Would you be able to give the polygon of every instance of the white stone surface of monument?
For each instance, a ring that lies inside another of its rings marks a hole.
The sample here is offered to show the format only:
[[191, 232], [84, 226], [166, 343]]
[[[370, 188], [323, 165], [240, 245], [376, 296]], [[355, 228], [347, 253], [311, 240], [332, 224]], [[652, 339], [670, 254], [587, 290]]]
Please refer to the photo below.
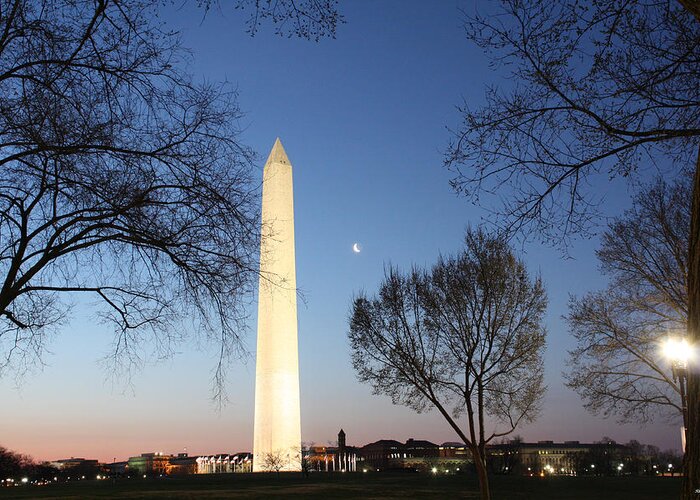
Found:
[[296, 288], [292, 166], [278, 137], [264, 166], [263, 181], [261, 241], [256, 369], [253, 465], [253, 472], [274, 470], [293, 471], [301, 470], [301, 437]]

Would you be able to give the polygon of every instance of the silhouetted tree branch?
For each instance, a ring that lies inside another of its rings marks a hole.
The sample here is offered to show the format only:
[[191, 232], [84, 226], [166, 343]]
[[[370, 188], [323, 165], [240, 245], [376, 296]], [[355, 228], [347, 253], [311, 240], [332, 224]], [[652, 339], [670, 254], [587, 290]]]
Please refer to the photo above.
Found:
[[502, 188], [510, 190], [501, 209], [496, 209], [494, 220], [501, 228], [520, 229], [534, 226], [544, 238], [559, 240], [589, 229], [600, 200], [584, 180], [593, 175], [619, 177], [632, 176], [644, 160], [658, 158], [659, 152], [687, 167], [693, 160], [700, 135], [700, 94], [696, 85], [700, 64], [700, 23], [675, 0], [661, 2], [605, 0], [591, 4], [562, 1], [546, 3], [510, 0], [502, 1], [502, 10], [492, 15], [472, 18], [465, 24], [468, 37], [486, 50], [495, 65], [511, 71], [511, 83], [506, 89], [490, 88], [484, 106], [474, 109], [465, 102], [460, 108], [464, 123], [455, 132], [446, 156], [446, 164], [454, 174], [452, 186], [474, 199]]
[[[221, 84], [196, 83], [186, 71], [189, 60], [176, 32], [167, 31], [155, 18], [157, 3], [144, 0], [0, 0], [0, 319], [0, 373], [11, 367], [20, 372], [42, 359], [50, 334], [66, 320], [73, 295], [94, 299], [103, 319], [116, 327], [111, 361], [127, 371], [143, 362], [143, 347], [148, 341], [158, 356], [167, 356], [182, 337], [202, 333], [220, 343], [220, 357], [215, 375], [218, 390], [222, 388], [224, 362], [229, 355], [242, 352], [241, 334], [244, 301], [257, 274], [258, 232], [258, 192], [250, 177], [253, 153], [239, 141], [237, 94]], [[292, 34], [312, 38], [334, 33], [336, 14], [327, 10], [334, 2], [252, 1], [239, 3], [254, 10]], [[333, 16], [333, 20], [315, 20], [314, 15]]]
[[638, 193], [630, 210], [610, 224], [602, 239], [602, 247], [597, 253], [603, 269], [612, 279], [606, 290], [589, 294], [580, 299], [571, 299], [568, 321], [578, 344], [570, 354], [570, 365], [566, 383], [581, 395], [589, 410], [609, 416], [615, 414], [623, 421], [647, 421], [659, 414], [676, 421], [681, 415], [680, 388], [672, 376], [670, 363], [660, 355], [660, 344], [669, 333], [676, 334], [686, 331], [688, 310], [687, 289], [687, 260], [690, 208], [687, 203], [691, 193], [691, 177], [686, 175], [672, 185], [659, 180]]
[[295, 36], [317, 41], [325, 37], [335, 38], [337, 25], [344, 22], [343, 16], [337, 11], [337, 0], [239, 0], [236, 7], [251, 12], [247, 24], [249, 33], [254, 36], [265, 21], [271, 21], [275, 27], [275, 33], [282, 36], [291, 37]]

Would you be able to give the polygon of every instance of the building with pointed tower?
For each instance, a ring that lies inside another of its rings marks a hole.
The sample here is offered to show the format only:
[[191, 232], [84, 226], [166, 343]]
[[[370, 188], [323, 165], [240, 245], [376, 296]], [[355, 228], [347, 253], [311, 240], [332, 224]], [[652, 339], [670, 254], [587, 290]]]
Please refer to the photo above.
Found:
[[260, 270], [259, 287], [254, 429], [253, 472], [274, 470], [291, 471], [301, 471], [301, 438], [297, 319], [292, 166], [278, 137], [264, 166], [262, 205]]
[[358, 448], [346, 445], [346, 435], [343, 429], [340, 429], [336, 447], [320, 445], [311, 445], [306, 452], [305, 460], [310, 470], [329, 472], [354, 472], [358, 470], [358, 463], [360, 466], [364, 463], [362, 457], [358, 456]]
[[345, 452], [346, 446], [346, 435], [343, 429], [341, 428], [338, 434], [338, 438], [337, 442], [338, 446], [338, 450], [342, 453]]

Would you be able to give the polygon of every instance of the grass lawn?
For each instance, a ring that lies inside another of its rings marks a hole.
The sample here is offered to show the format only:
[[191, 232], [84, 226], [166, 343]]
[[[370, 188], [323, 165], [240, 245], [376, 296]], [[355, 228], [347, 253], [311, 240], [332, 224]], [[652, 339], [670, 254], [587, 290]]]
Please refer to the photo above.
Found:
[[[0, 489], [0, 498], [133, 498], [189, 499], [252, 498], [361, 498], [365, 499], [410, 498], [448, 499], [453, 498], [479, 498], [476, 478], [469, 476], [432, 476], [423, 474], [379, 473], [331, 474], [315, 473], [306, 479], [299, 474], [254, 474], [203, 475], [166, 478], [83, 481], [38, 487], [28, 486]], [[495, 476], [490, 479], [493, 499], [559, 499], [564, 500], [583, 499], [658, 500], [679, 498], [680, 478], [634, 477], [593, 478], [575, 477], [550, 478]]]

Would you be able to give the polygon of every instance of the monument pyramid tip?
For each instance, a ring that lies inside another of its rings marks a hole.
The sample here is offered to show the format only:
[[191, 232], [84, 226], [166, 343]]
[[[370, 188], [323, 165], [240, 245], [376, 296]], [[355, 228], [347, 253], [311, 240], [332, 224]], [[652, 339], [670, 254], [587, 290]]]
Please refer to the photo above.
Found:
[[277, 137], [267, 160], [266, 164], [276, 163], [280, 163], [288, 165], [291, 165], [283, 146], [279, 137]]

